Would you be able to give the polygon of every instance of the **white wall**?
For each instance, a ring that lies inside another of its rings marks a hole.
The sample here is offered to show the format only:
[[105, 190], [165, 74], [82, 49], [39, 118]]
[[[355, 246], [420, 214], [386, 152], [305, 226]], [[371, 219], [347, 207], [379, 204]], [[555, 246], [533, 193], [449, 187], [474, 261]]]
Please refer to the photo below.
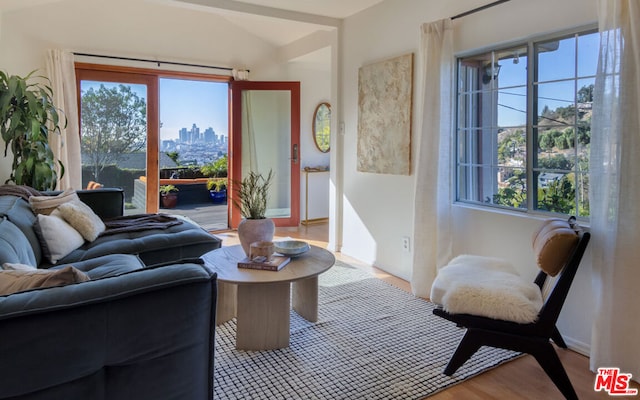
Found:
[[[395, 176], [356, 172], [356, 154], [358, 103], [358, 70], [361, 66], [384, 59], [412, 52], [417, 55], [419, 44], [419, 27], [423, 23], [449, 17], [486, 3], [482, 1], [456, 2], [444, 0], [387, 0], [344, 21], [340, 64], [342, 76], [340, 119], [345, 125], [343, 157], [341, 161], [344, 191], [343, 202], [343, 235], [342, 252], [366, 262], [370, 262], [391, 273], [407, 279], [411, 277], [411, 254], [402, 252], [401, 237], [412, 235], [415, 167], [411, 176]], [[459, 53], [591, 23], [596, 21], [595, 1], [573, 0], [512, 0], [512, 1], [454, 21], [455, 51]], [[533, 278], [535, 272], [531, 247], [531, 234], [539, 222], [538, 218], [517, 214], [504, 213], [455, 206], [454, 252], [500, 255], [521, 265], [522, 272]], [[588, 253], [564, 309], [558, 326], [573, 347], [584, 352], [588, 351], [593, 315], [590, 277], [591, 263]], [[414, 86], [414, 114], [413, 135], [419, 134], [420, 130], [416, 123], [419, 88]], [[415, 70], [419, 72], [420, 67], [416, 58]], [[420, 80], [414, 75], [414, 85]]]
[[[330, 166], [330, 154], [320, 152], [314, 143], [312, 132], [313, 117], [316, 106], [322, 102], [331, 103], [331, 48], [327, 47], [301, 58], [289, 62], [287, 66], [287, 79], [301, 82], [300, 145], [300, 168], [326, 166]], [[309, 219], [315, 218], [328, 217], [329, 201], [329, 187], [324, 178], [328, 178], [328, 174], [310, 177], [310, 196], [313, 200], [309, 202]], [[305, 195], [305, 174], [301, 172], [300, 219], [305, 219], [306, 212]]]
[[[322, 72], [315, 71], [307, 65], [278, 60], [278, 50], [262, 39], [246, 32], [216, 14], [156, 2], [121, 0], [62, 0], [56, 2], [6, 11], [0, 14], [0, 68], [11, 74], [24, 75], [37, 68], [44, 74], [46, 49], [59, 48], [80, 52], [233, 67], [251, 69], [251, 80], [300, 80], [302, 88], [302, 141], [301, 155], [306, 165], [328, 164], [328, 155], [319, 156], [307, 137], [312, 113], [311, 105], [320, 100], [327, 101], [330, 97], [330, 60], [326, 60]], [[156, 66], [146, 63], [116, 62], [95, 58], [79, 57], [78, 61], [100, 63], [113, 63], [151, 68]], [[0, 156], [0, 182], [4, 182], [10, 175], [11, 158]], [[43, 28], [33, 29], [26, 21], [46, 21]], [[304, 42], [298, 44], [297, 53], [304, 53]], [[198, 70], [210, 73], [225, 72], [213, 70]], [[160, 68], [183, 69], [179, 67], [164, 66]], [[5, 144], [0, 140], [3, 149]]]

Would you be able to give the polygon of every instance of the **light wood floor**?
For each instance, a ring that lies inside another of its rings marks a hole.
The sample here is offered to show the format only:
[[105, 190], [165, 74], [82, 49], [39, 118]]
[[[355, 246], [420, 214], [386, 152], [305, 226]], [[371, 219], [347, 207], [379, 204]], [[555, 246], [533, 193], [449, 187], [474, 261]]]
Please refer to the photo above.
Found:
[[[507, 363], [431, 396], [429, 400], [468, 400], [491, 399], [527, 400], [536, 400], [540, 399], [551, 400], [564, 398], [543, 371], [532, 356], [527, 355]], [[558, 349], [558, 354], [580, 399], [607, 399], [611, 397], [605, 392], [597, 392], [593, 390], [596, 375], [589, 370], [589, 359], [581, 354], [568, 350]], [[326, 247], [328, 239], [328, 224], [319, 224], [292, 228], [276, 228], [276, 236], [297, 238], [305, 240], [312, 244], [322, 247]], [[410, 286], [408, 282], [376, 268], [371, 267], [337, 252], [336, 258], [352, 265], [360, 267], [371, 272], [380, 278], [401, 289], [410, 292]], [[215, 232], [223, 241], [223, 245], [238, 244], [236, 232]], [[633, 387], [640, 388], [638, 382], [632, 382]]]

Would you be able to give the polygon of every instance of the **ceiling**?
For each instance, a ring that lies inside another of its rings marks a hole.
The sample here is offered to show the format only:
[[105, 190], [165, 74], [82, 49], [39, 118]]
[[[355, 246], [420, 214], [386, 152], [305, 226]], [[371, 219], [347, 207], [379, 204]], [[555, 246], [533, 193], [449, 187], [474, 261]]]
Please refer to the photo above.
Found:
[[[177, 7], [186, 8], [216, 14], [248, 32], [277, 47], [284, 46], [320, 30], [334, 30], [341, 20], [383, 1], [383, 0], [226, 0], [128, 0], [162, 4]], [[0, 11], [7, 11], [38, 6], [50, 3], [61, 2], [65, 0], [0, 0]]]
[[277, 47], [286, 45], [320, 30], [333, 30], [338, 26], [341, 20], [379, 3], [385, 0], [325, 0], [321, 1], [313, 0], [146, 0], [213, 13], [221, 16], [238, 27], [255, 35]]
[[384, 0], [324, 0], [320, 1], [314, 0], [237, 0], [238, 3], [248, 3], [268, 7], [299, 12], [310, 14], [342, 19], [352, 15], [383, 1]]

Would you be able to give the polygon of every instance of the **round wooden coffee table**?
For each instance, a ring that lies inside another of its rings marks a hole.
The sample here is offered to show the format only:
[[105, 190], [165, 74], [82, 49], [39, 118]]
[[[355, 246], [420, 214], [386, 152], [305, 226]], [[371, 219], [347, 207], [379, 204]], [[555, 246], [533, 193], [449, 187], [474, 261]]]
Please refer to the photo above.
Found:
[[216, 324], [221, 324], [236, 316], [237, 321], [236, 340], [236, 348], [242, 350], [262, 350], [282, 348], [289, 346], [290, 314], [291, 305], [300, 316], [312, 322], [318, 321], [318, 276], [335, 264], [335, 256], [327, 250], [316, 246], [311, 246], [310, 250], [300, 256], [292, 257], [290, 262], [279, 271], [265, 271], [237, 267], [237, 263], [246, 256], [240, 244], [214, 250], [202, 256], [206, 266], [218, 274], [218, 296], [216, 314]]

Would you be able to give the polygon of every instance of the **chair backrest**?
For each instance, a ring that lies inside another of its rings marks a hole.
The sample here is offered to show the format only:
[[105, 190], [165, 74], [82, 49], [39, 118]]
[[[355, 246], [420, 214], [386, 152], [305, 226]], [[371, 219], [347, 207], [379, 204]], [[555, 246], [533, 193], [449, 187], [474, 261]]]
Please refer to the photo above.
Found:
[[[578, 232], [578, 242], [571, 253], [568, 260], [558, 275], [556, 283], [548, 296], [541, 309], [536, 323], [545, 329], [554, 329], [555, 325], [568, 293], [590, 239], [590, 232]], [[542, 289], [549, 274], [541, 270], [535, 279], [535, 283]]]

